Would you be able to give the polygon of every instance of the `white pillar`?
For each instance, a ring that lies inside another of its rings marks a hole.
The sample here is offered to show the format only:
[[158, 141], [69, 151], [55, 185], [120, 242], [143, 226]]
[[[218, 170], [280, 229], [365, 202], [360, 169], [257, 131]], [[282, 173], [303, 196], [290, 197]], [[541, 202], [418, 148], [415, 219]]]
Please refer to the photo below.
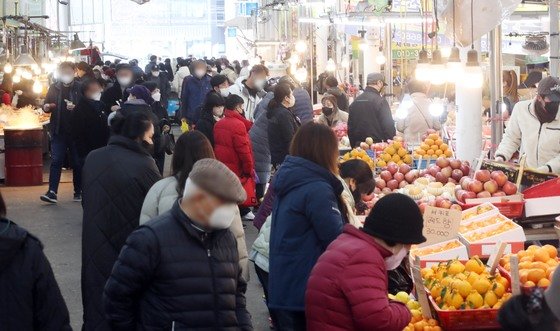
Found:
[[559, 57], [560, 53], [559, 51], [560, 45], [559, 34], [558, 36], [559, 30], [558, 22], [559, 18], [558, 5], [558, 0], [549, 0], [550, 34], [550, 74], [554, 77], [558, 77], [559, 73]]
[[315, 48], [316, 52], [315, 56], [316, 66], [316, 76], [324, 72], [329, 58], [328, 49], [329, 25], [319, 25], [316, 30], [315, 35], [315, 43], [316, 47]]
[[375, 59], [379, 52], [379, 37], [373, 29], [370, 29], [367, 34], [365, 39], [367, 40], [367, 46], [363, 49], [361, 53], [363, 58], [363, 86], [365, 89], [367, 79], [367, 75], [371, 73], [381, 73], [380, 65], [376, 63]]

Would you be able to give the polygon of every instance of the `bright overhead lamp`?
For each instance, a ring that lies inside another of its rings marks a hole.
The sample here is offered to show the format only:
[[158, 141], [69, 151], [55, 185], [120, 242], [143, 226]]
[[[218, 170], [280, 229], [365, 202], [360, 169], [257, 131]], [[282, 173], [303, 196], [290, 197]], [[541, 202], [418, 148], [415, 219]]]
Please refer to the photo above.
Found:
[[446, 67], [447, 82], [456, 83], [460, 78], [463, 74], [464, 68], [463, 70], [463, 65], [461, 62], [459, 49], [456, 47], [452, 47], [449, 58]]
[[78, 35], [76, 32], [74, 35], [74, 38], [71, 43], [70, 47], [70, 51], [75, 51], [85, 49], [87, 48], [84, 43], [80, 40]]
[[483, 84], [483, 73], [478, 61], [478, 54], [476, 50], [472, 49], [467, 52], [467, 62], [464, 69], [464, 73], [462, 81], [462, 85], [466, 87], [473, 88], [481, 88]]
[[430, 80], [430, 65], [427, 51], [423, 48], [419, 53], [419, 58], [415, 71], [415, 78], [420, 81], [424, 81], [426, 82]]
[[430, 83], [434, 85], [443, 85], [446, 81], [446, 72], [444, 64], [442, 58], [440, 49], [435, 49], [432, 54], [432, 61], [430, 67]]
[[325, 70], [328, 72], [335, 72], [337, 67], [336, 68], [336, 64], [332, 58], [330, 58], [327, 62]]
[[34, 59], [31, 55], [26, 53], [21, 53], [16, 59], [14, 63], [14, 66], [30, 66], [37, 65], [36, 61]]

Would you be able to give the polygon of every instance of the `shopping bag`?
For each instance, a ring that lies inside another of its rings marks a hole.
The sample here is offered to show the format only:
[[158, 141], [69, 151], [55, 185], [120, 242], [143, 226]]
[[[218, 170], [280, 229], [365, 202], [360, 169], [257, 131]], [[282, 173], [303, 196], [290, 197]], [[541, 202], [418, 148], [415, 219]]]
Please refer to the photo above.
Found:
[[189, 131], [189, 126], [186, 120], [183, 119], [181, 125], [181, 132], [184, 133], [185, 133]]
[[239, 205], [242, 207], [252, 207], [257, 206], [258, 202], [256, 195], [256, 183], [253, 177], [247, 177], [245, 178], [241, 178], [241, 183], [247, 195], [247, 197], [246, 201]]

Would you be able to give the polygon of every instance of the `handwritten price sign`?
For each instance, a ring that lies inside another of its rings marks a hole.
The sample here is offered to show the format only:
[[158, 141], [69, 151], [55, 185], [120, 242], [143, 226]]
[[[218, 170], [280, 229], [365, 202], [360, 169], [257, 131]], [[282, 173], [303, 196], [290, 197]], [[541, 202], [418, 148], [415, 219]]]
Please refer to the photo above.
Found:
[[461, 217], [461, 211], [433, 207], [427, 206], [424, 213], [424, 222], [423, 235], [427, 238], [427, 242], [422, 246], [438, 243], [456, 238], [458, 233]]

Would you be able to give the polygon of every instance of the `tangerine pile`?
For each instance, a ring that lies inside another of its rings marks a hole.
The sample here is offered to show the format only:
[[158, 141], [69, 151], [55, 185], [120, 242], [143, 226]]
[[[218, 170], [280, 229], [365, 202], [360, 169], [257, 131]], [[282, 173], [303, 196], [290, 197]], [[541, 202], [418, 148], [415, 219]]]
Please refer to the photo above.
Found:
[[[558, 258], [558, 252], [555, 246], [549, 245], [545, 245], [541, 247], [535, 245], [531, 245], [525, 250], [521, 250], [516, 254], [519, 260], [519, 274], [521, 284], [526, 287], [533, 287], [537, 286], [545, 288], [550, 285], [553, 275], [559, 263]], [[500, 264], [506, 271], [511, 271], [510, 262], [511, 253], [501, 258]]]
[[403, 142], [398, 140], [394, 140], [393, 142], [388, 145], [378, 157], [377, 162], [377, 166], [382, 168], [387, 166], [389, 162], [394, 162], [398, 165], [405, 164], [412, 164], [412, 157], [409, 153], [404, 147]]
[[371, 169], [375, 169], [375, 164], [374, 162], [367, 153], [367, 152], [360, 148], [356, 148], [345, 154], [343, 155], [341, 163], [353, 159], [358, 159], [364, 161], [369, 165]]
[[462, 220], [467, 220], [482, 214], [489, 211], [493, 209], [492, 205], [484, 204], [467, 210], [462, 213]]
[[429, 268], [422, 268], [421, 273], [428, 291], [441, 310], [491, 309], [499, 309], [505, 301], [511, 297], [511, 293], [508, 291], [509, 285], [509, 281], [498, 273], [495, 275], [491, 275], [485, 266], [477, 256], [471, 257], [471, 259], [464, 263], [458, 260], [452, 260], [440, 263]]
[[436, 133], [432, 133], [421, 143], [419, 147], [414, 150], [414, 158], [417, 159], [421, 157], [425, 159], [436, 159], [441, 156], [450, 157], [454, 155], [448, 145], [444, 143], [440, 136]]
[[473, 222], [466, 225], [461, 225], [459, 228], [459, 233], [463, 234], [472, 231], [479, 229], [496, 224], [501, 223], [508, 221], [509, 220], [502, 215], [500, 214], [496, 216], [495, 216], [485, 219]]
[[463, 236], [467, 241], [471, 242], [475, 242], [494, 236], [505, 232], [515, 228], [517, 226], [512, 222], [508, 220], [503, 222], [502, 223], [499, 227], [498, 227], [488, 231], [484, 232], [475, 232], [464, 235]]
[[435, 245], [428, 247], [416, 249], [412, 249], [410, 253], [411, 255], [416, 256], [423, 256], [441, 252], [453, 249], [461, 246], [460, 242], [456, 240], [449, 242], [444, 245]]

